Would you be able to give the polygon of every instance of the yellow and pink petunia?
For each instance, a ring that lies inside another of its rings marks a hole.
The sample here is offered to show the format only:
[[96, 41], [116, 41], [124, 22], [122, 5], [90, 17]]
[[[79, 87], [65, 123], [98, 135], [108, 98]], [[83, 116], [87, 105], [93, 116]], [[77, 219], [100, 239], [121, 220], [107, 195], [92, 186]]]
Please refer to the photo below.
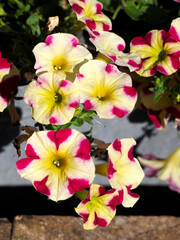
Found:
[[134, 53], [122, 53], [125, 48], [125, 43], [124, 39], [117, 35], [115, 33], [102, 31], [94, 33], [89, 31], [90, 36], [91, 36], [90, 40], [95, 46], [97, 51], [104, 55], [108, 58], [107, 60], [108, 62], [112, 61], [119, 66], [123, 66], [127, 67], [131, 70], [129, 71], [134, 71], [139, 68], [139, 64], [141, 63], [141, 59]]
[[83, 217], [84, 221], [83, 225], [84, 229], [89, 230], [96, 228], [98, 225], [102, 227], [106, 227], [109, 224], [116, 213], [116, 206], [118, 203], [119, 195], [117, 190], [113, 189], [106, 191], [104, 187], [96, 184], [92, 184], [89, 191], [88, 197], [79, 204], [75, 210], [81, 217]]
[[77, 73], [79, 66], [84, 62], [92, 58], [91, 53], [87, 49], [82, 46], [78, 45], [79, 41], [74, 35], [65, 33], [57, 33], [50, 35], [46, 38], [45, 43], [39, 43], [34, 47], [33, 52], [35, 56], [36, 62], [34, 66], [38, 75], [45, 72], [52, 72], [57, 75], [62, 79], [74, 80], [75, 76], [75, 73]]
[[12, 93], [16, 91], [18, 85], [20, 80], [20, 75], [19, 71], [15, 66], [13, 63], [9, 62], [10, 61], [6, 58], [2, 58], [1, 55], [1, 51], [0, 54], [0, 112], [4, 112], [3, 111], [8, 105], [9, 100], [12, 98]]
[[128, 139], [123, 139], [117, 140], [117, 139], [107, 148], [109, 159], [107, 173], [108, 179], [111, 186], [113, 188], [118, 190], [120, 198], [119, 201], [124, 207], [133, 207], [133, 206], [137, 201], [139, 199], [139, 195], [135, 193], [131, 192], [131, 190], [135, 189], [141, 182], [144, 177], [144, 173], [138, 161], [133, 155], [133, 148], [136, 144], [135, 140], [131, 138], [126, 138]]
[[96, 60], [91, 60], [84, 64], [80, 69], [80, 74], [78, 74], [74, 83], [75, 83], [80, 92], [80, 102], [84, 104], [84, 109], [95, 110], [100, 118], [104, 118], [111, 119], [117, 116], [121, 118], [128, 114], [133, 109], [136, 102], [137, 96], [137, 92], [132, 86], [132, 82], [130, 77], [128, 74], [120, 72], [115, 65], [109, 64], [107, 65], [104, 61]]
[[99, 2], [95, 0], [69, 0], [70, 5], [71, 3], [72, 9], [76, 12], [77, 18], [78, 20], [86, 24], [91, 30], [96, 31], [107, 31], [111, 30], [112, 26], [111, 20], [105, 15], [102, 12], [103, 7], [102, 3]]
[[144, 38], [142, 37], [137, 37], [133, 38], [130, 45], [131, 45], [131, 52], [135, 53], [140, 57], [142, 61], [140, 67], [135, 71], [140, 75], [146, 77], [152, 76], [153, 75], [157, 73], [155, 72], [159, 72], [165, 75], [170, 75], [178, 70], [180, 65], [179, 59], [180, 55], [180, 43], [175, 40], [171, 37], [170, 33], [166, 32], [163, 30], [153, 30], [149, 32], [148, 32]]
[[18, 173], [23, 177], [31, 181], [37, 191], [47, 195], [51, 199], [55, 201], [68, 199], [70, 197], [77, 191], [81, 191], [89, 186], [93, 180], [95, 175], [95, 169], [93, 160], [90, 156], [91, 147], [90, 143], [84, 135], [76, 130], [72, 129], [63, 129], [56, 132], [54, 131], [44, 131], [34, 132], [32, 136], [28, 139], [25, 151], [27, 158], [20, 159], [16, 164]]
[[179, 147], [166, 159], [156, 159], [158, 158], [151, 154], [148, 154], [141, 157], [138, 157], [138, 159], [142, 165], [143, 166], [145, 167], [145, 175], [148, 177], [156, 177], [168, 183], [170, 189], [180, 193], [180, 167], [179, 169], [180, 163], [180, 147]]
[[74, 84], [70, 81], [66, 80], [61, 80], [61, 78], [57, 75], [45, 73], [39, 76], [37, 81], [32, 81], [25, 90], [24, 101], [32, 107], [32, 117], [38, 122], [43, 124], [47, 124], [62, 125], [68, 123], [73, 117], [76, 108], [79, 104], [80, 99], [78, 90]]

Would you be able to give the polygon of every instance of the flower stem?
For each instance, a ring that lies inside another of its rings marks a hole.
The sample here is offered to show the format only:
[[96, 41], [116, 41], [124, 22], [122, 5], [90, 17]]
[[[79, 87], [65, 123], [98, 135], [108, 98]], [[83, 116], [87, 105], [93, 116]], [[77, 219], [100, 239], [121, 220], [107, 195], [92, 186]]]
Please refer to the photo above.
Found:
[[116, 18], [120, 10], [122, 9], [122, 8], [120, 3], [119, 5], [115, 11], [112, 17], [113, 20]]

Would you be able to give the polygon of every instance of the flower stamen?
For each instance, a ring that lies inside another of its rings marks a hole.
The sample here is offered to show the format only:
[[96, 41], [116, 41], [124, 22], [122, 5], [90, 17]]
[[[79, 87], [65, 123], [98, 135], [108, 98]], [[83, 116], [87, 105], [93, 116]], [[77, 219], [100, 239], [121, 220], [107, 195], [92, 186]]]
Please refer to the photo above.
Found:
[[57, 65], [53, 65], [54, 70], [58, 71], [62, 69], [62, 67]]
[[56, 92], [54, 97], [55, 99], [56, 104], [57, 103], [61, 103], [62, 99], [62, 95]]
[[61, 165], [60, 160], [54, 160], [53, 163], [56, 167], [60, 167]]

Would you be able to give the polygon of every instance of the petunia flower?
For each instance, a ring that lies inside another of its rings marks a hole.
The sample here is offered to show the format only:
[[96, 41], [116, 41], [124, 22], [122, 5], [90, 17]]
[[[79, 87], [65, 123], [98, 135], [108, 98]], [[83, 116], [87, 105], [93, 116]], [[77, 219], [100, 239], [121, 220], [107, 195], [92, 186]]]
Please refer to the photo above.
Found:
[[24, 101], [32, 107], [32, 117], [38, 122], [43, 124], [47, 124], [62, 125], [68, 123], [73, 117], [76, 108], [79, 104], [79, 95], [78, 90], [75, 85], [71, 82], [67, 80], [63, 80], [57, 75], [45, 73], [40, 75], [37, 81], [32, 81], [25, 90]]
[[170, 189], [180, 193], [180, 164], [179, 166], [180, 160], [180, 147], [179, 147], [166, 159], [159, 159], [155, 156], [150, 154], [145, 155], [141, 157], [138, 157], [138, 159], [142, 165], [143, 166], [145, 167], [145, 175], [148, 177], [156, 177], [168, 183]]
[[136, 91], [132, 86], [132, 82], [130, 76], [127, 74], [119, 71], [116, 66], [109, 64], [108, 66], [105, 62], [98, 60], [91, 60], [84, 64], [80, 69], [80, 74], [77, 74], [77, 77], [74, 83], [76, 84], [80, 92], [81, 99], [81, 103], [84, 103], [84, 108], [87, 109], [96, 111], [100, 118], [107, 118], [111, 119], [117, 116], [120, 118], [128, 114], [133, 108], [137, 99], [137, 95]]
[[40, 43], [35, 46], [33, 50], [36, 60], [35, 67], [37, 75], [47, 72], [52, 72], [58, 75], [62, 79], [74, 80], [75, 76], [75, 73], [77, 73], [79, 66], [89, 59], [92, 59], [92, 55], [87, 49], [82, 46], [78, 45], [79, 41], [74, 35], [65, 33], [57, 33], [50, 35], [46, 38], [45, 43]]
[[70, 5], [71, 5], [73, 10], [76, 12], [77, 18], [80, 22], [81, 21], [87, 25], [91, 30], [96, 31], [107, 31], [111, 30], [112, 26], [111, 20], [105, 15], [102, 12], [103, 7], [102, 3], [99, 2], [95, 0], [69, 0]]
[[107, 57], [107, 62], [113, 61], [113, 62], [119, 66], [123, 66], [127, 67], [131, 70], [129, 71], [134, 71], [139, 68], [139, 64], [141, 63], [141, 59], [134, 53], [122, 53], [125, 48], [125, 43], [124, 39], [114, 33], [110, 32], [100, 31], [99, 33], [93, 34], [92, 32], [90, 33], [91, 37], [90, 40], [95, 46], [97, 51], [99, 51], [99, 52]]
[[80, 191], [86, 188], [90, 185], [94, 178], [95, 167], [92, 159], [90, 156], [91, 146], [89, 142], [85, 136], [76, 130], [72, 129], [63, 129], [56, 132], [54, 131], [44, 131], [34, 132], [27, 142], [26, 148], [25, 150], [27, 158], [23, 158], [16, 163], [18, 173], [23, 177], [31, 181], [37, 191], [42, 193], [46, 195], [51, 199], [55, 201], [68, 199], [70, 197], [76, 192], [74, 191]]
[[[151, 80], [147, 80], [147, 81], [143, 83], [137, 88], [139, 99], [139, 101], [138, 106], [142, 109], [146, 111], [149, 117], [157, 128], [160, 129], [164, 129], [171, 115], [172, 116], [176, 118], [180, 118], [180, 103], [174, 104], [172, 100], [169, 96], [169, 92], [165, 92], [157, 102], [154, 101], [154, 99], [155, 93], [148, 89], [152, 87]], [[171, 87], [175, 86], [177, 84], [176, 79], [172, 78], [169, 84]]]
[[135, 140], [131, 138], [126, 138], [128, 139], [120, 139], [118, 142], [117, 138], [107, 149], [109, 158], [107, 173], [108, 179], [110, 184], [112, 188], [117, 189], [121, 198], [122, 204], [125, 207], [133, 207], [133, 206], [137, 201], [139, 199], [139, 195], [135, 193], [131, 192], [131, 190], [135, 189], [141, 182], [144, 177], [144, 173], [138, 161], [133, 155], [133, 148], [136, 144]]
[[149, 32], [148, 32], [144, 38], [142, 37], [137, 37], [133, 38], [130, 45], [131, 45], [131, 52], [135, 53], [141, 58], [142, 62], [140, 67], [135, 71], [141, 76], [147, 77], [153, 75], [157, 72], [159, 72], [165, 75], [170, 75], [178, 70], [180, 65], [179, 61], [180, 53], [180, 43], [175, 40], [171, 38], [171, 35], [163, 30], [157, 31], [159, 30], [153, 30]]
[[116, 206], [118, 202], [119, 195], [117, 191], [114, 189], [112, 189], [108, 191], [106, 191], [104, 187], [96, 184], [92, 184], [89, 191], [88, 197], [79, 204], [75, 210], [81, 217], [83, 217], [84, 221], [83, 225], [84, 229], [89, 230], [96, 228], [98, 225], [102, 227], [106, 227], [109, 224], [116, 213]]
[[8, 105], [8, 103], [12, 97], [12, 93], [16, 91], [18, 85], [20, 80], [20, 75], [19, 71], [15, 66], [13, 63], [9, 62], [10, 61], [6, 58], [2, 58], [1, 55], [1, 51], [0, 54], [0, 112], [4, 112], [3, 111]]

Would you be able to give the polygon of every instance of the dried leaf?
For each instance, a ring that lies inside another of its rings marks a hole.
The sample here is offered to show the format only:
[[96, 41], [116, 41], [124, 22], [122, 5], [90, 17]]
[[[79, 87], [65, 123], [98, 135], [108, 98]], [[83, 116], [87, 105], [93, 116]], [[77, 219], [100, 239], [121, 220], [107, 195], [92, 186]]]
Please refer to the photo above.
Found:
[[53, 16], [55, 17], [49, 17], [48, 20], [47, 24], [48, 34], [50, 34], [53, 30], [55, 27], [59, 25], [59, 17], [57, 16]]
[[30, 136], [31, 135], [26, 134], [22, 134], [18, 136], [13, 142], [13, 144], [17, 151], [18, 157], [21, 156], [21, 144], [25, 141], [27, 141]]
[[30, 135], [34, 134], [33, 133], [38, 131], [39, 130], [35, 127], [31, 126], [23, 126], [19, 129], [23, 130]]
[[8, 107], [9, 112], [12, 124], [15, 125], [19, 125], [20, 118], [16, 110], [14, 103], [14, 99], [11, 99], [10, 103]]
[[20, 129], [25, 131], [28, 134], [22, 134], [17, 137], [13, 142], [13, 144], [17, 151], [18, 157], [21, 156], [21, 145], [23, 142], [28, 140], [28, 139], [33, 133], [38, 131], [39, 130], [35, 127], [31, 126], [22, 126]]

